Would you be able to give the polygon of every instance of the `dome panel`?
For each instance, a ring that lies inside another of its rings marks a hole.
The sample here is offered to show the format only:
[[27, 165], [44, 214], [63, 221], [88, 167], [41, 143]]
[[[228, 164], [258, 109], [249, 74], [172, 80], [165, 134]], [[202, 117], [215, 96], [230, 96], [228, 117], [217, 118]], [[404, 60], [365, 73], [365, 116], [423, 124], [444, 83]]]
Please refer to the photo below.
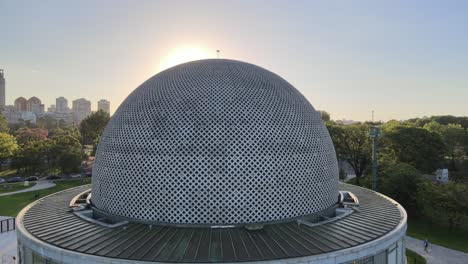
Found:
[[173, 224], [218, 225], [270, 222], [316, 213], [335, 204], [338, 196], [338, 168], [333, 144], [319, 114], [295, 88], [277, 75], [257, 66], [237, 61], [216, 59], [196, 61], [175, 66], [152, 77], [135, 90], [120, 106], [105, 129], [98, 147], [93, 173], [92, 201], [95, 207], [107, 213], [141, 221]]

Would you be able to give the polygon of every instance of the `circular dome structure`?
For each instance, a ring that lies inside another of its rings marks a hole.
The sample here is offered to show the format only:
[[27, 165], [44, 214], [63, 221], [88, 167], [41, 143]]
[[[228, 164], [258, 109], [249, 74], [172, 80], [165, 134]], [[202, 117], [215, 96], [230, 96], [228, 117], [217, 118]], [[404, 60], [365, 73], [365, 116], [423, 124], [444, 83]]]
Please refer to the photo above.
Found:
[[294, 87], [276, 74], [254, 65], [232, 60], [212, 59], [191, 62], [179, 65], [157, 74], [138, 87], [120, 106], [105, 129], [98, 146], [92, 181], [92, 202], [96, 210], [135, 221], [180, 225], [230, 225], [277, 222], [313, 214], [327, 209], [336, 204], [338, 195], [338, 169], [335, 151], [330, 136], [318, 113]]

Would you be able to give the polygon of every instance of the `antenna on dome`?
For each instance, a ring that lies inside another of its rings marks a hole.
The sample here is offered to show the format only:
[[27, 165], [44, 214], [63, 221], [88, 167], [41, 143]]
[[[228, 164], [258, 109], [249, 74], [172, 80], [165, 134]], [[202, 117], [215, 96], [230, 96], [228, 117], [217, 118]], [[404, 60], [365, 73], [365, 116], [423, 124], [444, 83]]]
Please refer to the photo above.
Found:
[[220, 52], [220, 50], [218, 50], [220, 49], [216, 50], [218, 60], [220, 57], [219, 58]]

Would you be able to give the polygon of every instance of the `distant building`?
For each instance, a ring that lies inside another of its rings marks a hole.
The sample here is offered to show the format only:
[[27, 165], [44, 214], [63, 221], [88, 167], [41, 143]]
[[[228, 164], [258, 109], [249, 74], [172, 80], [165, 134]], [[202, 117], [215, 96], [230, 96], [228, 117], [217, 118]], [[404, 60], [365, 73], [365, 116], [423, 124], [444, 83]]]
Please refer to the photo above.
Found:
[[58, 97], [60, 98], [56, 98], [56, 112], [59, 113], [69, 113], [70, 111], [69, 107], [68, 106], [68, 101], [67, 99], [63, 97]]
[[40, 115], [38, 116], [41, 117], [46, 117], [44, 116], [50, 117], [54, 119], [58, 122], [64, 122], [68, 124], [72, 124], [74, 120], [73, 118], [73, 114], [71, 113], [65, 113], [51, 112], [47, 112]]
[[98, 111], [101, 110], [106, 111], [104, 112], [110, 113], [110, 101], [103, 99], [99, 101], [98, 101], [97, 105], [97, 109]]
[[9, 124], [16, 124], [22, 121], [26, 121], [31, 123], [34, 124], [36, 123], [37, 117], [36, 113], [32, 112], [24, 111], [17, 111], [15, 107], [10, 105], [9, 106], [5, 106], [4, 110], [2, 112], [6, 119]]
[[21, 117], [21, 115], [19, 111], [18, 112], [15, 106], [8, 105], [10, 106], [5, 106], [4, 110], [2, 112], [6, 119], [9, 124], [14, 124], [18, 122], [18, 121]]
[[341, 119], [343, 120], [336, 120], [337, 125], [338, 124], [347, 125], [351, 125], [359, 123], [359, 121], [349, 120]]
[[51, 104], [47, 111], [48, 112], [53, 113], [51, 112], [56, 112], [56, 105], [52, 104], [52, 106]]
[[28, 112], [32, 112], [38, 114], [40, 114], [44, 112], [44, 106], [39, 98], [38, 98], [34, 96], [30, 98], [29, 98], [27, 102], [27, 110]]
[[20, 119], [22, 119], [24, 121], [28, 121], [33, 124], [35, 124], [37, 120], [37, 114], [33, 112], [29, 111], [25, 111], [27, 112], [20, 112]]
[[18, 97], [14, 102], [14, 106], [16, 111], [21, 112], [26, 112], [27, 110], [27, 106], [28, 100], [23, 97]]
[[2, 108], [4, 109], [6, 105], [5, 92], [6, 87], [5, 86], [5, 82], [4, 73], [3, 69], [0, 69], [0, 108]]
[[83, 98], [79, 98], [81, 99], [74, 100], [72, 103], [72, 107], [73, 117], [75, 123], [78, 124], [85, 118], [89, 115], [91, 114], [91, 103], [90, 101]]

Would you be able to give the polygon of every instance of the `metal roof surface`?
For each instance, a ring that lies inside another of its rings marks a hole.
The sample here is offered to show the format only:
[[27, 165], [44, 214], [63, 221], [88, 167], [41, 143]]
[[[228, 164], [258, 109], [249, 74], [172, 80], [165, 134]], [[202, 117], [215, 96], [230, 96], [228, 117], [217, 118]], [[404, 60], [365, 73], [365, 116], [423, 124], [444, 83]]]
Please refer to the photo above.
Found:
[[70, 212], [69, 203], [73, 197], [90, 188], [90, 185], [81, 186], [48, 196], [38, 201], [25, 213], [22, 223], [29, 233], [42, 241], [67, 250], [106, 257], [144, 261], [173, 262], [236, 262], [268, 260], [301, 257], [326, 253], [356, 246], [377, 239], [394, 229], [402, 220], [402, 214], [394, 202], [369, 190], [346, 184], [340, 184], [340, 189], [353, 192], [359, 198], [360, 210], [334, 222], [312, 227], [299, 225], [295, 222], [269, 225], [260, 230], [250, 231], [242, 227], [228, 228], [190, 228], [148, 225], [132, 223], [116, 228], [108, 228], [82, 219]]

